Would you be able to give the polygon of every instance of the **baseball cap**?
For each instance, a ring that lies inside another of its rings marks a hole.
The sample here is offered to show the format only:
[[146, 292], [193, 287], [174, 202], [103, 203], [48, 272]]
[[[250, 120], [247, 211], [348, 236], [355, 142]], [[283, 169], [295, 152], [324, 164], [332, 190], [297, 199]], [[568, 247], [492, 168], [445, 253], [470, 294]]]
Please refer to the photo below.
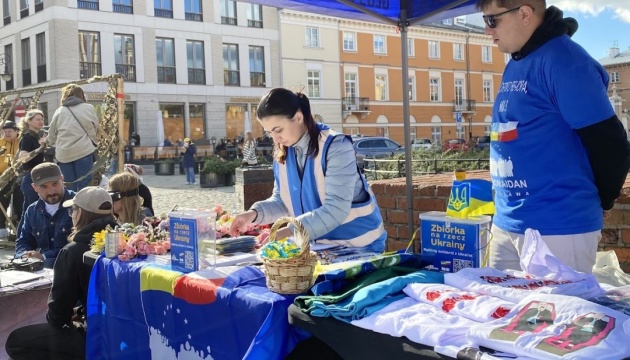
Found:
[[7, 121], [3, 124], [2, 129], [10, 129], [19, 130], [19, 129], [15, 123], [16, 122], [11, 121]]
[[49, 162], [44, 162], [34, 167], [31, 171], [32, 182], [39, 186], [44, 184], [44, 183], [57, 181], [61, 179], [61, 173], [60, 168], [56, 164]]
[[191, 139], [190, 138], [186, 138], [182, 141], [187, 142], [191, 142]]
[[[77, 192], [74, 198], [63, 202], [62, 207], [70, 207], [74, 205], [87, 211], [98, 214], [109, 214], [112, 212], [113, 206], [111, 197], [107, 190], [96, 186], [88, 186]], [[106, 202], [109, 206], [105, 205]]]

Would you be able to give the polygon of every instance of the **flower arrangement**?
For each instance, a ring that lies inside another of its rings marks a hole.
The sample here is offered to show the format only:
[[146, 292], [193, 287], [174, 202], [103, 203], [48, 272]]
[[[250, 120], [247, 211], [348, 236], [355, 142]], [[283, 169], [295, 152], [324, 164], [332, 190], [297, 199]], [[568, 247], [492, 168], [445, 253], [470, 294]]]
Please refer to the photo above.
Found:
[[93, 234], [91, 247], [91, 251], [97, 253], [104, 251], [106, 234], [110, 232], [122, 232], [124, 241], [118, 244], [117, 250], [119, 260], [126, 261], [136, 257], [150, 255], [163, 255], [170, 249], [169, 226], [169, 220], [165, 217], [148, 217], [144, 219], [141, 225], [136, 225], [127, 223], [117, 226], [113, 229], [109, 228]]
[[[227, 211], [220, 205], [216, 205], [210, 210], [217, 214], [215, 229], [217, 234], [217, 238], [227, 237], [231, 237], [230, 232], [230, 228], [235, 217]], [[239, 235], [243, 235], [258, 236], [265, 233], [269, 233], [269, 225], [248, 224], [244, 232], [243, 230]]]

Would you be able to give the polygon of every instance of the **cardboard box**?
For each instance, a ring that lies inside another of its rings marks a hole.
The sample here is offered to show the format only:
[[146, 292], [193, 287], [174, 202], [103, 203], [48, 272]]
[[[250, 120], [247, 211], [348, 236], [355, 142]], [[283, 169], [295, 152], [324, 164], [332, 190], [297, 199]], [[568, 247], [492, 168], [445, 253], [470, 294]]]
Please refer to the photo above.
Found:
[[203, 241], [216, 239], [215, 227], [216, 217], [215, 212], [188, 210], [183, 209], [169, 213], [169, 229], [171, 245], [171, 267], [175, 270], [186, 273], [199, 270], [200, 268], [200, 252], [201, 247], [200, 244]]
[[463, 219], [446, 216], [445, 212], [432, 211], [420, 214], [421, 240], [421, 253], [434, 256], [433, 269], [445, 272], [455, 272], [468, 267], [481, 267], [483, 262], [487, 246], [491, 220], [491, 216], [481, 216]]

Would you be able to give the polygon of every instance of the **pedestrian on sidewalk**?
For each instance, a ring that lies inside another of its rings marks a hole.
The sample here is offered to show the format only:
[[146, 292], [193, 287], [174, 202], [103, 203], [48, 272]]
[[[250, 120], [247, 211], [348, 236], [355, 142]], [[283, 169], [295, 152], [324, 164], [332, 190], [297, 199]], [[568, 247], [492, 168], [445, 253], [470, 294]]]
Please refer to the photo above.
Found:
[[194, 168], [195, 167], [195, 163], [196, 147], [190, 138], [185, 138], [183, 146], [180, 149], [181, 154], [183, 157], [182, 165], [184, 168], [186, 175], [187, 185], [194, 185], [196, 184]]

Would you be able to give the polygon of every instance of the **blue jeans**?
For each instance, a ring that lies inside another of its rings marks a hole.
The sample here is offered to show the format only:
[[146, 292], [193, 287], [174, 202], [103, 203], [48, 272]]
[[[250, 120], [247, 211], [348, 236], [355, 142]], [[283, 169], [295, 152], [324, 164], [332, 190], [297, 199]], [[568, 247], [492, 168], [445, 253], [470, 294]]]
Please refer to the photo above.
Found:
[[186, 177], [187, 183], [192, 184], [196, 183], [195, 180], [195, 176], [194, 167], [186, 167], [184, 170], [186, 174]]
[[67, 188], [76, 192], [87, 186], [92, 179], [92, 176], [88, 176], [79, 181], [76, 181], [91, 171], [94, 163], [94, 154], [89, 154], [84, 157], [69, 163], [58, 163], [59, 166], [64, 177], [64, 182], [69, 183]]
[[21, 230], [24, 217], [23, 216], [27, 209], [29, 205], [39, 200], [39, 196], [33, 188], [32, 185], [32, 178], [29, 170], [24, 176], [20, 185], [20, 190], [22, 191], [24, 200], [23, 205], [22, 212], [16, 235], [19, 237]]

